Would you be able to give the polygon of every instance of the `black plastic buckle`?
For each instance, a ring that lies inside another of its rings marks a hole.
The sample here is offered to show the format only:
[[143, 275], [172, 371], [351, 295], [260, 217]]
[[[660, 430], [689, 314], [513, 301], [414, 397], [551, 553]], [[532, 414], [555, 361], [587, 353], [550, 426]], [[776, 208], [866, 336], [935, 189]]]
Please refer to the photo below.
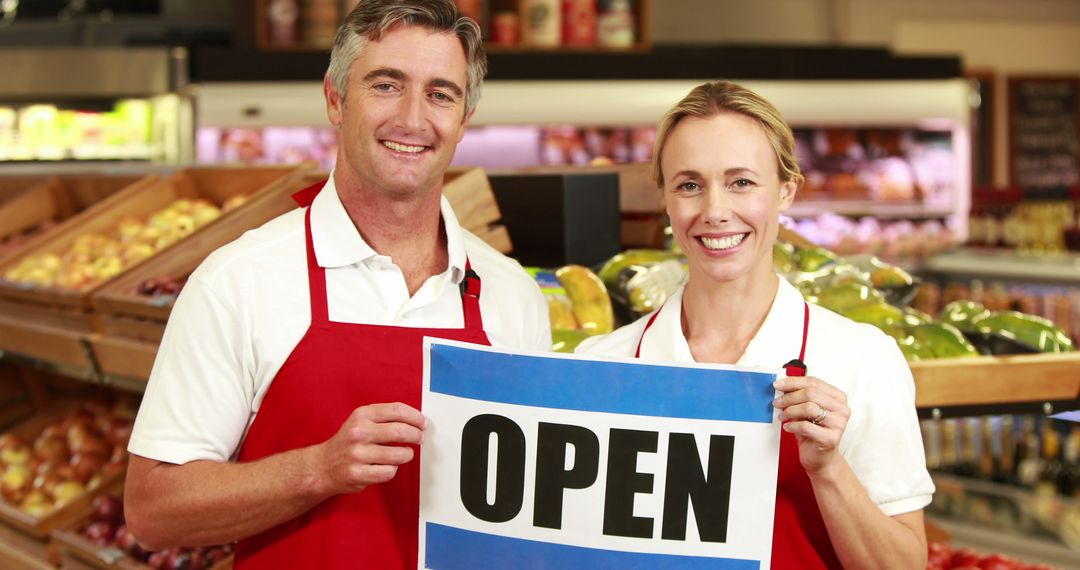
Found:
[[459, 288], [462, 299], [468, 294], [469, 287], [468, 287], [470, 278], [480, 281], [479, 275], [471, 268], [467, 268], [463, 278], [459, 284]]
[[799, 359], [793, 359], [785, 364], [784, 363], [785, 372], [790, 376], [796, 376], [796, 374], [792, 374], [791, 369], [793, 368], [801, 370], [801, 375], [805, 375], [807, 370], [807, 366]]

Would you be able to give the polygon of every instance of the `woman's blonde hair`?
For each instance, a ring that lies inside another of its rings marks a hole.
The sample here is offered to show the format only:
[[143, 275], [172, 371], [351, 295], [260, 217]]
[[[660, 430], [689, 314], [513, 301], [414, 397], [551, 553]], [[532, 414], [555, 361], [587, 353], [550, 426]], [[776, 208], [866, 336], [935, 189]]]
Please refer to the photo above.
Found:
[[778, 158], [778, 171], [781, 182], [794, 181], [797, 186], [802, 184], [803, 176], [794, 152], [795, 145], [792, 130], [775, 107], [760, 95], [736, 83], [724, 81], [714, 81], [697, 86], [667, 113], [659, 123], [653, 155], [653, 180], [659, 188], [663, 188], [664, 180], [661, 164], [662, 152], [671, 133], [681, 120], [687, 117], [708, 118], [724, 113], [736, 113], [752, 118], [761, 125]]

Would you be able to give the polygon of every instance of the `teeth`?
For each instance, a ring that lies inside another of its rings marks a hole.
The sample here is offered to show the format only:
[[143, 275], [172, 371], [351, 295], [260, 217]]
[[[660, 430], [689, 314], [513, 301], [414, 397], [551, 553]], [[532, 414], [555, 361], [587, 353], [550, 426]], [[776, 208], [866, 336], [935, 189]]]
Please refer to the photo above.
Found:
[[418, 153], [424, 150], [427, 147], [421, 146], [404, 145], [391, 141], [382, 141], [383, 145], [391, 149], [399, 152], [414, 153]]
[[725, 250], [730, 249], [740, 244], [747, 234], [738, 234], [717, 238], [700, 237], [700, 241], [710, 250]]

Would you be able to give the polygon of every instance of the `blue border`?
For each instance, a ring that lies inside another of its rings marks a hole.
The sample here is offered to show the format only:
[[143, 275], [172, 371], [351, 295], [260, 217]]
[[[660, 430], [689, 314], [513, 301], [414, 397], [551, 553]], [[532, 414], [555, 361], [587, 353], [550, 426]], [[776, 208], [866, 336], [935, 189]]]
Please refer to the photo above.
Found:
[[432, 570], [525, 570], [611, 568], [623, 570], [654, 570], [664, 568], [677, 568], [681, 570], [758, 570], [761, 562], [752, 560], [615, 551], [565, 545], [480, 533], [432, 523], [426, 523], [426, 538], [425, 568]]
[[430, 358], [431, 373], [430, 390], [439, 393], [478, 400], [537, 407], [644, 416], [768, 423], [772, 422], [775, 373], [720, 370], [715, 369], [637, 364], [509, 354], [432, 343]]

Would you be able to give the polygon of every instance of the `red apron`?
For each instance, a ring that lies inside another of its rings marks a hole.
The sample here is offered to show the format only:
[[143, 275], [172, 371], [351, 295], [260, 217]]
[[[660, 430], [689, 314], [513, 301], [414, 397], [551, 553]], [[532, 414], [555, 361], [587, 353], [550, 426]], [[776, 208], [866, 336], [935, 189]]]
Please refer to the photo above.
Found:
[[[333, 436], [355, 408], [369, 404], [399, 401], [418, 409], [421, 405], [422, 367], [422, 339], [426, 336], [490, 345], [483, 328], [479, 304], [480, 280], [467, 264], [462, 289], [464, 329], [430, 329], [331, 322], [328, 316], [325, 270], [317, 264], [313, 249], [309, 207], [304, 216], [312, 323], [274, 379], [240, 449], [238, 461], [252, 461], [285, 451], [321, 443]], [[240, 570], [259, 568], [333, 568], [415, 569], [417, 565], [420, 471], [418, 458], [400, 467], [392, 481], [369, 487], [360, 492], [331, 497], [301, 516], [238, 543], [234, 567]], [[302, 206], [309, 206], [317, 191], [309, 189], [293, 195]]]
[[[811, 483], [799, 460], [799, 451], [796, 435], [781, 430], [780, 450], [771, 561], [771, 566], [780, 570], [841, 568], [819, 510]], [[804, 313], [802, 341], [799, 358], [789, 362], [783, 366], [789, 376], [805, 376], [807, 367], [803, 363], [808, 332], [809, 308], [804, 302]], [[658, 310], [647, 323], [635, 353], [635, 358], [640, 358], [641, 346], [644, 334], [653, 323], [658, 315]]]

